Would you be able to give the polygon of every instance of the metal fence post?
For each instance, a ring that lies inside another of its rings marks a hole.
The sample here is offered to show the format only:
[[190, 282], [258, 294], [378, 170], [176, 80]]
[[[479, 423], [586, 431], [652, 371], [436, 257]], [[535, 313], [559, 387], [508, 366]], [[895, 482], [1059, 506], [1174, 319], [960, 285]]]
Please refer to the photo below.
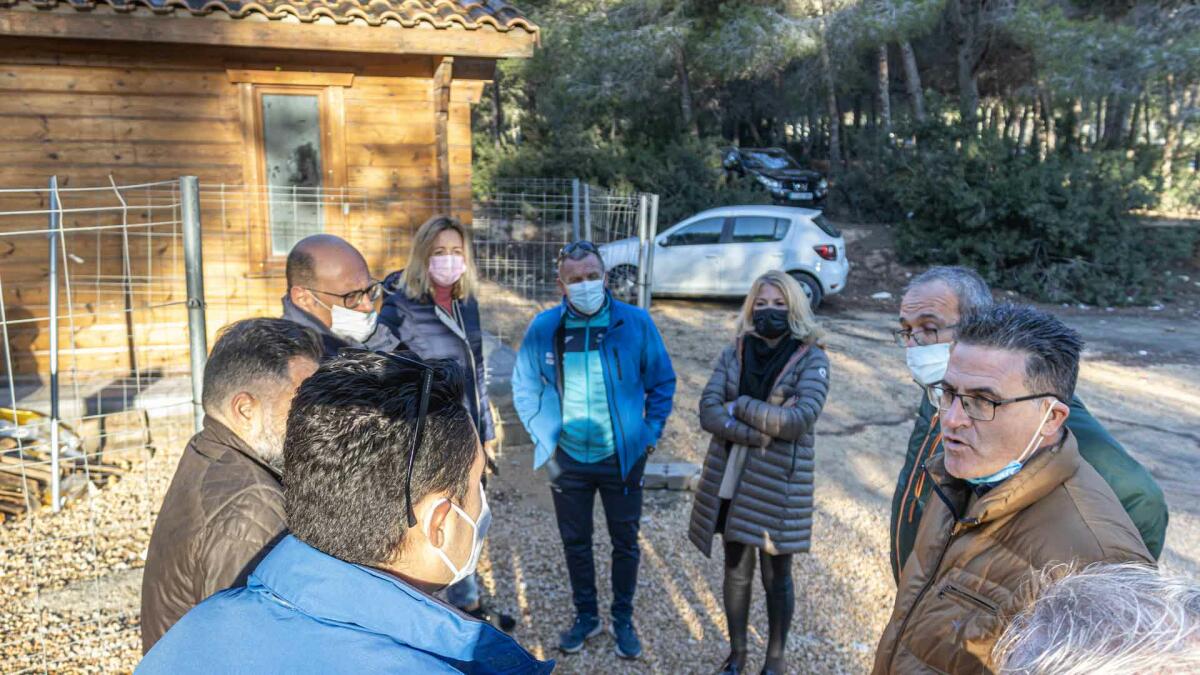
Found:
[[653, 270], [658, 224], [659, 194], [652, 194], [650, 198], [648, 225], [648, 235], [645, 256], [645, 301], [642, 307], [648, 310], [652, 304], [653, 276]]
[[581, 240], [580, 198], [580, 183], [579, 179], [575, 178], [571, 182], [571, 187], [572, 229], [573, 241]]
[[58, 251], [59, 231], [61, 227], [61, 204], [59, 198], [57, 176], [51, 176], [49, 184], [50, 199], [49, 220], [49, 374], [50, 398], [50, 430], [51, 498], [53, 512], [58, 512], [61, 507], [60, 452], [59, 423], [60, 411], [58, 365], [58, 314], [59, 310], [58, 287]]
[[204, 413], [202, 408], [203, 374], [207, 356], [205, 302], [202, 267], [202, 250], [198, 178], [194, 176], [180, 177], [180, 188], [188, 315], [188, 322], [194, 428], [197, 433], [202, 430]]
[[637, 299], [638, 306], [644, 308], [648, 307], [646, 282], [647, 278], [646, 271], [648, 249], [647, 244], [649, 200], [647, 194], [639, 194], [638, 199], [638, 211], [637, 215], [639, 248], [637, 272], [637, 286], [638, 290]]
[[582, 186], [583, 194], [583, 223], [584, 231], [583, 238], [589, 241], [593, 239], [592, 221], [590, 191], [590, 184], [584, 182]]

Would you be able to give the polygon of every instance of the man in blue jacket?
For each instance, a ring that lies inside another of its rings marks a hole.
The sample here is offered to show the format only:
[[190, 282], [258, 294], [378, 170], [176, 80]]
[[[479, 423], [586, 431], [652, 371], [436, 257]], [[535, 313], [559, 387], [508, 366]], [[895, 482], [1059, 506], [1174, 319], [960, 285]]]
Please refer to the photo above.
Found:
[[138, 668], [138, 673], [214, 673], [237, 672], [320, 673], [549, 673], [555, 664], [535, 659], [508, 635], [435, 599], [432, 594], [474, 572], [492, 518], [481, 485], [485, 461], [472, 419], [462, 404], [461, 372], [452, 361], [413, 362], [411, 351], [400, 355], [362, 352], [344, 354], [325, 363], [299, 387], [291, 408], [284, 448], [285, 466], [284, 504], [289, 534], [259, 564], [244, 587], [220, 592], [192, 609], [152, 648]]
[[648, 312], [616, 300], [606, 291], [604, 266], [598, 250], [591, 242], [581, 241], [566, 246], [559, 255], [558, 286], [565, 299], [561, 305], [537, 315], [526, 332], [513, 374], [513, 399], [519, 417], [535, 443], [534, 469], [546, 465], [577, 614], [572, 627], [561, 634], [559, 648], [566, 653], [579, 652], [586, 640], [602, 632], [597, 602], [593, 549], [593, 506], [596, 491], [600, 492], [613, 548], [611, 628], [619, 657], [633, 659], [641, 655], [641, 645], [631, 618], [639, 561], [638, 536], [642, 505], [642, 476], [647, 455], [654, 450], [671, 410], [676, 378], [661, 338]]

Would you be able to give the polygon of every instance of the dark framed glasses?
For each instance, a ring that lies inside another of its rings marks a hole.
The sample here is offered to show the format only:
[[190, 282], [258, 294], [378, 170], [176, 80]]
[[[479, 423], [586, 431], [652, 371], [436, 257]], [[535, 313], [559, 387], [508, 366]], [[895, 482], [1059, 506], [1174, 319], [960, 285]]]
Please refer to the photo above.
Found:
[[372, 302], [376, 301], [383, 295], [383, 285], [381, 281], [374, 280], [366, 288], [352, 291], [343, 294], [339, 294], [313, 288], [303, 287], [313, 293], [319, 293], [339, 299], [343, 307], [349, 309], [353, 309], [361, 305], [364, 299], [368, 299]]
[[898, 329], [892, 331], [893, 336], [896, 343], [899, 347], [907, 347], [910, 340], [918, 346], [925, 346], [939, 343], [939, 330], [943, 334], [950, 334], [957, 327], [957, 323], [940, 329]]
[[595, 255], [600, 258], [600, 252], [597, 246], [592, 242], [585, 240], [580, 240], [566, 245], [560, 251], [557, 258], [558, 263], [567, 258], [574, 260], [579, 260], [583, 258], [587, 255]]
[[343, 349], [338, 353], [374, 353], [400, 364], [416, 367], [422, 369], [421, 393], [419, 403], [417, 422], [410, 445], [405, 482], [405, 494], [408, 528], [417, 526], [417, 519], [413, 508], [411, 494], [411, 485], [417, 450], [420, 445], [422, 439], [431, 396], [434, 368], [423, 361], [391, 353], [357, 349]]
[[997, 407], [1008, 404], [1047, 397], [1053, 397], [1057, 399], [1057, 395], [1050, 393], [1041, 393], [1012, 398], [995, 400], [980, 396], [967, 394], [962, 394], [952, 390], [944, 383], [938, 382], [926, 387], [927, 394], [931, 403], [943, 414], [951, 408], [955, 399], [959, 400], [967, 416], [976, 421], [992, 421], [995, 416]]

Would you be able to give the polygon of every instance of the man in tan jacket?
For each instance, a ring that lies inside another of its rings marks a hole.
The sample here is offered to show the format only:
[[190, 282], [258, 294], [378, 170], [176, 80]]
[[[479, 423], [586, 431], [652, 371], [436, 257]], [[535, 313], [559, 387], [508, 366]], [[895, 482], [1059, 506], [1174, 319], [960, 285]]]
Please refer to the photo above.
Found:
[[1027, 603], [1036, 571], [1054, 563], [1133, 562], [1154, 564], [1139, 534], [1110, 487], [1080, 455], [1076, 441], [1065, 425], [1077, 377], [1082, 341], [1078, 334], [1050, 315], [1028, 307], [998, 304], [963, 321], [943, 379], [927, 388], [940, 413], [945, 450], [926, 462], [925, 471], [935, 493], [921, 522], [914, 549], [902, 570], [895, 607], [876, 654], [874, 673], [977, 673], [993, 670], [991, 651], [1013, 613]]
[[141, 634], [144, 654], [193, 606], [217, 591], [244, 584], [247, 575], [285, 532], [285, 521], [281, 480], [283, 441], [289, 407], [298, 385], [315, 371], [322, 354], [321, 340], [315, 332], [285, 319], [258, 318], [240, 321], [225, 328], [214, 346], [205, 369], [202, 403], [206, 414], [203, 430], [192, 438], [183, 453], [159, 513], [149, 545], [142, 587]]

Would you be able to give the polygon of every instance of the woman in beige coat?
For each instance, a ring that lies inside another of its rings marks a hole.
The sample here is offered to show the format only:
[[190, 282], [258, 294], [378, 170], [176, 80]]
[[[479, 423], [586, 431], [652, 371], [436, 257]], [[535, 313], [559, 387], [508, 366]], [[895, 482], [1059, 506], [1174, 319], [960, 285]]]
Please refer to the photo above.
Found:
[[785, 673], [784, 650], [795, 601], [790, 569], [793, 554], [808, 551], [812, 524], [814, 449], [813, 429], [828, 392], [829, 361], [820, 346], [821, 330], [798, 283], [784, 272], [770, 271], [756, 280], [743, 306], [734, 343], [723, 351], [700, 400], [700, 426], [713, 434], [693, 506], [688, 537], [705, 555], [710, 557], [714, 533], [722, 533], [725, 553], [724, 601], [732, 651], [718, 672], [733, 675], [744, 672], [747, 654], [747, 631], [755, 562], [758, 557], [767, 598], [769, 637], [764, 673]]

